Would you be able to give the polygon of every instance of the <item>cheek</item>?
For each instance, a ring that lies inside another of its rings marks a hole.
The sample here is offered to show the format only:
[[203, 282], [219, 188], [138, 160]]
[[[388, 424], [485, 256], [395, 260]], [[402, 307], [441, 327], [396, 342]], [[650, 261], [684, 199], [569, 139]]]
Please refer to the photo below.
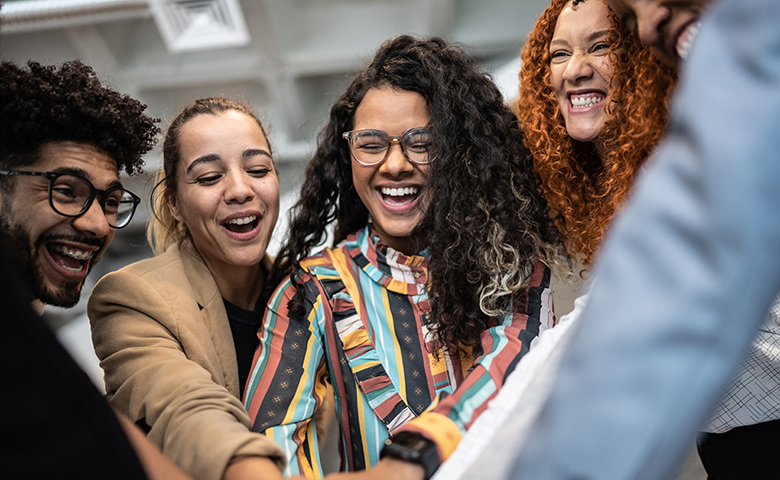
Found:
[[612, 62], [606, 58], [596, 65], [596, 69], [606, 84], [609, 85], [610, 90], [613, 90], [615, 86], [613, 81], [613, 77], [614, 71]]
[[278, 182], [273, 180], [270, 180], [258, 188], [258, 195], [269, 212], [279, 212], [280, 196]]
[[353, 185], [359, 196], [363, 199], [364, 193], [368, 188], [369, 181], [370, 175], [366, 173], [367, 168], [363, 166], [359, 165], [356, 166], [353, 160], [352, 171], [352, 177]]
[[184, 195], [180, 195], [177, 200], [177, 205], [179, 213], [180, 221], [190, 226], [199, 223], [201, 223], [213, 217], [216, 210], [216, 204], [210, 192], [204, 193], [202, 191], [200, 195], [193, 194], [196, 192], [186, 192]]

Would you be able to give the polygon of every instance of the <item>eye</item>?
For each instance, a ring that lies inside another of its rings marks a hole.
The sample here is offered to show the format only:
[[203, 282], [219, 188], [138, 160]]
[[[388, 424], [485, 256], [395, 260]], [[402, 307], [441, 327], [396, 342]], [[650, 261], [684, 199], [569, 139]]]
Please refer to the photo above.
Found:
[[74, 198], [75, 194], [74, 189], [70, 187], [62, 185], [55, 185], [52, 189], [53, 192], [59, 195], [70, 198]]
[[354, 140], [354, 148], [367, 153], [377, 153], [385, 150], [388, 146], [388, 139], [381, 132], [367, 131], [366, 132], [362, 132], [357, 135]]
[[121, 201], [121, 193], [117, 192], [110, 192], [106, 198], [104, 204], [104, 208], [106, 212], [116, 212], [119, 208]]
[[272, 169], [264, 166], [262, 167], [255, 167], [248, 170], [246, 172], [255, 177], [260, 178], [264, 177], [272, 171]]
[[598, 53], [596, 52], [603, 53], [608, 52], [609, 48], [609, 44], [606, 42], [599, 42], [592, 47], [591, 50], [592, 53]]
[[407, 137], [405, 144], [405, 148], [415, 153], [426, 153], [430, 147], [431, 143], [430, 133], [426, 131], [416, 131]]
[[553, 50], [550, 55], [551, 63], [557, 63], [563, 61], [570, 56], [569, 52], [564, 50]]
[[222, 178], [222, 175], [216, 174], [211, 175], [205, 175], [197, 178], [196, 181], [199, 185], [209, 186], [214, 184]]

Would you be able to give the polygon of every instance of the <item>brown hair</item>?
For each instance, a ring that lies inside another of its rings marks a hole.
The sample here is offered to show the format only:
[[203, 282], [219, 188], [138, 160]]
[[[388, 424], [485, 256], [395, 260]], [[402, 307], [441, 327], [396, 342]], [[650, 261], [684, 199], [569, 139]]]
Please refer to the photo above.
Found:
[[609, 11], [611, 27], [608, 37], [614, 67], [612, 96], [608, 118], [597, 141], [606, 153], [603, 159], [597, 155], [594, 144], [575, 141], [569, 136], [552, 86], [549, 48], [559, 14], [571, 0], [553, 0], [537, 22], [522, 52], [521, 86], [518, 107], [526, 145], [533, 154], [535, 167], [540, 175], [544, 194], [563, 236], [568, 254], [586, 266], [591, 263], [611, 219], [631, 188], [635, 175], [663, 132], [667, 119], [668, 97], [675, 80], [675, 71], [657, 61], [648, 49], [641, 46], [637, 38], [620, 26], [613, 12]]
[[155, 255], [163, 253], [170, 245], [181, 242], [190, 236], [188, 229], [183, 223], [175, 220], [168, 204], [169, 197], [177, 192], [176, 175], [178, 166], [181, 160], [181, 147], [179, 137], [183, 126], [194, 117], [207, 114], [214, 115], [229, 111], [236, 111], [244, 114], [255, 120], [267, 138], [265, 130], [260, 120], [250, 107], [236, 101], [220, 97], [210, 97], [194, 101], [182, 110], [171, 122], [166, 132], [163, 144], [163, 166], [157, 171], [156, 184], [153, 190], [151, 200], [154, 210], [154, 215], [147, 229], [147, 238]]

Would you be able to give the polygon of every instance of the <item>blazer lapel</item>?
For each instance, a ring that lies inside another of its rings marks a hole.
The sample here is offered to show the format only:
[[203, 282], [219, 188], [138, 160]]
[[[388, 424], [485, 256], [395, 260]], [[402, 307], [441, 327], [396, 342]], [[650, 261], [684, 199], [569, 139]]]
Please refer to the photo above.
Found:
[[201, 316], [210, 334], [213, 345], [224, 375], [224, 383], [229, 392], [240, 399], [240, 393], [237, 363], [232, 335], [223, 300], [211, 273], [190, 241], [184, 241], [180, 246], [183, 267], [201, 311]]

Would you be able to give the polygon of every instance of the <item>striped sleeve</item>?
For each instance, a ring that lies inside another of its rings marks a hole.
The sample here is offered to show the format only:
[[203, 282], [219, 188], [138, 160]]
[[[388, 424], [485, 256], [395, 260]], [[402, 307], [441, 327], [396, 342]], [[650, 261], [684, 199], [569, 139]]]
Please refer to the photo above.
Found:
[[260, 344], [255, 354], [245, 396], [245, 406], [249, 413], [253, 431], [264, 433], [282, 447], [288, 461], [284, 476], [303, 475], [309, 478], [322, 478], [314, 415], [322, 404], [326, 392], [325, 377], [326, 365], [325, 361], [322, 326], [324, 317], [330, 317], [331, 313], [325, 296], [321, 292], [319, 282], [307, 273], [301, 273], [300, 278], [305, 287], [305, 314], [301, 316], [290, 315], [287, 304], [297, 291], [288, 279], [279, 286], [269, 302], [261, 329], [258, 333]]
[[452, 394], [440, 393], [426, 411], [402, 429], [408, 431], [415, 431], [434, 441], [439, 448], [440, 457], [444, 460], [452, 453], [463, 435], [496, 395], [506, 379], [522, 356], [528, 352], [532, 342], [544, 328], [552, 326], [554, 318], [550, 288], [550, 271], [542, 262], [536, 262], [529, 283], [523, 298], [513, 303], [513, 314], [498, 318], [494, 325], [484, 331], [480, 338], [480, 343], [472, 352], [474, 356], [473, 368]]

